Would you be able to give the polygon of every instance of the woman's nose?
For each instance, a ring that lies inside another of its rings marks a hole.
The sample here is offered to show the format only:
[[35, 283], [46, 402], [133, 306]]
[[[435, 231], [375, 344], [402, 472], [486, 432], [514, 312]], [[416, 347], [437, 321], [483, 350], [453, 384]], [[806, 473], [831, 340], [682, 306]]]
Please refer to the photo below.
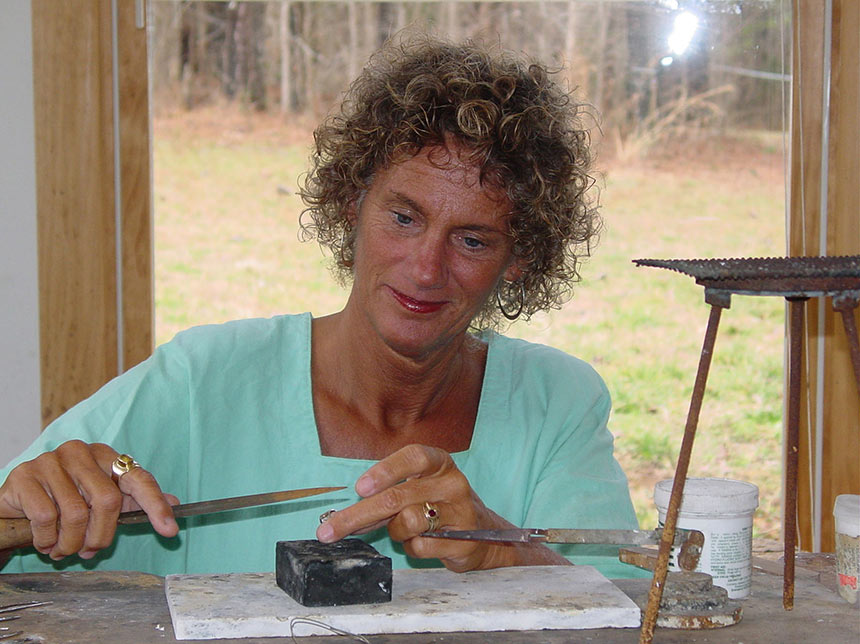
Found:
[[443, 286], [447, 278], [447, 269], [445, 247], [444, 242], [440, 240], [425, 238], [417, 246], [411, 258], [411, 270], [414, 283], [418, 286], [425, 288], [437, 288]]

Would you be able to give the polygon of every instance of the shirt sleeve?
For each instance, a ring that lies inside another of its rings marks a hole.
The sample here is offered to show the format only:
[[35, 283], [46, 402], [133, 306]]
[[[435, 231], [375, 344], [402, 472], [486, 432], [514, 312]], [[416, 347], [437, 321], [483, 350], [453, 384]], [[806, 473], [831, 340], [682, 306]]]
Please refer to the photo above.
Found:
[[[28, 448], [0, 471], [0, 480], [4, 481], [15, 466], [56, 448], [64, 442], [75, 439], [90, 443], [106, 443], [119, 452], [130, 454], [155, 476], [163, 490], [183, 498], [185, 491], [184, 474], [188, 457], [187, 427], [189, 416], [189, 406], [187, 368], [172, 345], [164, 345], [146, 360], [106, 384], [94, 394], [69, 410], [49, 425]], [[21, 549], [14, 554], [3, 572], [67, 568], [67, 563], [57, 565], [48, 558], [37, 554], [33, 549]]]
[[[547, 372], [545, 385], [549, 390], [541, 432], [542, 440], [550, 442], [548, 446], [538, 452], [543, 458], [523, 525], [533, 527], [564, 527], [588, 529], [639, 529], [630, 495], [627, 478], [613, 455], [614, 439], [608, 427], [612, 399], [605, 383], [596, 371], [585, 363], [574, 358], [557, 356], [543, 370]], [[610, 578], [648, 576], [648, 572], [620, 562], [617, 546], [595, 545], [557, 545], [556, 549], [574, 563], [593, 565]]]

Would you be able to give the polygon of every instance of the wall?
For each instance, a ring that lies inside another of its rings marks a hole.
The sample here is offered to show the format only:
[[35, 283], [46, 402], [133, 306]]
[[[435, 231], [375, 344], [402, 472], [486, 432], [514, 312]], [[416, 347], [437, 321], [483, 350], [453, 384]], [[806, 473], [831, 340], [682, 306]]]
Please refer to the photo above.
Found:
[[0, 244], [0, 372], [0, 463], [4, 465], [36, 437], [40, 430], [40, 395], [36, 207], [31, 25], [30, 2], [3, 2], [3, 16], [0, 22], [0, 62], [0, 86], [2, 93], [0, 104]]

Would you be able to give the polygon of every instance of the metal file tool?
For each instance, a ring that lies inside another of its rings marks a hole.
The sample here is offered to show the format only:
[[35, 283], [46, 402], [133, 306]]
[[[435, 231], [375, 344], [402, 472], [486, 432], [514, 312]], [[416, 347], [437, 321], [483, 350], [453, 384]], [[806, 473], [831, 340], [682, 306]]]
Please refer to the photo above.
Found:
[[[594, 544], [625, 545], [659, 545], [662, 535], [662, 530], [645, 531], [641, 530], [575, 529], [545, 529], [511, 528], [509, 529], [425, 532], [420, 535], [424, 537], [516, 543]], [[704, 542], [704, 536], [700, 531], [676, 529], [674, 537], [673, 545], [680, 548], [678, 559], [679, 566], [684, 570], [694, 570], [698, 562]]]
[[[282, 502], [344, 489], [344, 485], [336, 487], [321, 487], [263, 493], [183, 504], [173, 506], [173, 513], [176, 518], [206, 514]], [[32, 544], [32, 536], [29, 519], [0, 519], [0, 550], [24, 547]], [[146, 512], [139, 510], [120, 513], [117, 524], [132, 524], [148, 522]]]

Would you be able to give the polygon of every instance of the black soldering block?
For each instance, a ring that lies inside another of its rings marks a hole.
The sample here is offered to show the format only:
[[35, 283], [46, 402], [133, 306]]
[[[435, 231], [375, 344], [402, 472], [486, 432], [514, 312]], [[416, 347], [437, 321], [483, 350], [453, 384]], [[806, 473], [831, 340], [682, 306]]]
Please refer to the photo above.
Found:
[[327, 544], [314, 540], [282, 541], [276, 543], [276, 579], [278, 586], [300, 604], [314, 607], [391, 602], [392, 578], [391, 559], [378, 553], [373, 547], [359, 539], [351, 538]]

